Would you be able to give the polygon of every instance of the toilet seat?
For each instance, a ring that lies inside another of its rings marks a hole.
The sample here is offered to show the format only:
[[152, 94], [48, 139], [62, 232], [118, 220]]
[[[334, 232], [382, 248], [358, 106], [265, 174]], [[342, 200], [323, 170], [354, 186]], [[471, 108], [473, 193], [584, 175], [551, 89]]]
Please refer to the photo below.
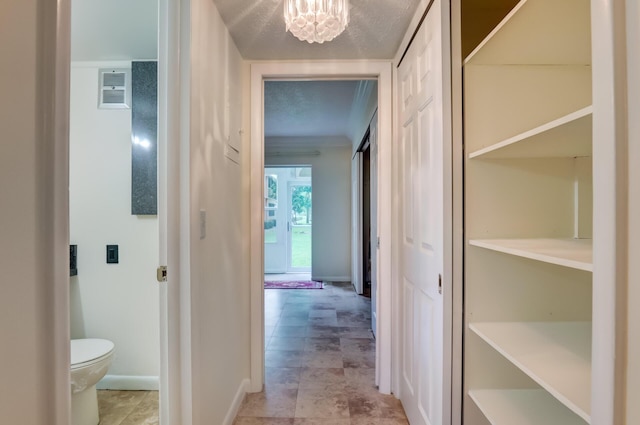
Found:
[[92, 365], [101, 361], [106, 357], [111, 355], [114, 349], [114, 343], [108, 340], [92, 338], [82, 339], [71, 340], [71, 368], [72, 370]]

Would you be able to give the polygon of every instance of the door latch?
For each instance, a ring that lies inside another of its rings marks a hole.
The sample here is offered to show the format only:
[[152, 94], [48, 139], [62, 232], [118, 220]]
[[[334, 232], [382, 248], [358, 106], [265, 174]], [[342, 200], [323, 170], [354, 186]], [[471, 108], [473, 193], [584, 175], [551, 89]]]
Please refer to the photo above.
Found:
[[443, 291], [442, 286], [442, 276], [443, 275], [439, 274], [438, 279], [438, 293], [441, 294], [442, 294]]
[[167, 266], [159, 266], [157, 269], [157, 281], [160, 282], [167, 282]]

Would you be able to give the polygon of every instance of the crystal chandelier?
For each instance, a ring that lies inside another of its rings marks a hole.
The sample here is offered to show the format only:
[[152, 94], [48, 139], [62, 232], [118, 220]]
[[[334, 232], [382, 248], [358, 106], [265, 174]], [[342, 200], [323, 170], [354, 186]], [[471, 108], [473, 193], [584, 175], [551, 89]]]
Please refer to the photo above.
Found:
[[349, 20], [349, 0], [284, 0], [284, 15], [286, 26], [286, 30], [291, 32], [295, 36], [302, 41], [322, 43], [326, 41], [331, 41], [338, 35], [343, 32], [347, 25]]

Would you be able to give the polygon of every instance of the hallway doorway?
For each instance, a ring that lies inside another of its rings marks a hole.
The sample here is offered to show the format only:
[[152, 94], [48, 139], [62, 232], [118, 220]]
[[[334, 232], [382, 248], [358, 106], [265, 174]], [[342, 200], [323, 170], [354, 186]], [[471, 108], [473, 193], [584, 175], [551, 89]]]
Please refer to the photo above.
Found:
[[[251, 64], [251, 194], [250, 198], [251, 220], [250, 224], [251, 292], [250, 309], [258, 314], [252, 315], [251, 332], [251, 370], [250, 391], [259, 392], [263, 386], [265, 373], [264, 302], [265, 295], [264, 282], [264, 196], [265, 130], [264, 109], [266, 82], [276, 80], [337, 80], [362, 79], [377, 80], [376, 92], [378, 105], [378, 116], [377, 120], [379, 137], [378, 177], [381, 183], [378, 188], [379, 211], [378, 232], [381, 242], [375, 254], [379, 260], [376, 272], [378, 279], [378, 297], [376, 305], [379, 316], [377, 323], [376, 366], [374, 370], [375, 383], [381, 393], [388, 394], [392, 392], [392, 345], [397, 342], [392, 333], [392, 319], [394, 315], [392, 307], [392, 294], [395, 290], [392, 285], [391, 261], [392, 219], [391, 215], [392, 197], [391, 189], [392, 161], [392, 69], [389, 62], [381, 61], [359, 62], [257, 63]], [[298, 148], [301, 152], [294, 152], [292, 156], [325, 156], [312, 148]], [[277, 158], [284, 163], [287, 159], [278, 149], [274, 149], [270, 159]], [[349, 262], [350, 244], [346, 244], [347, 253], [343, 257]], [[350, 155], [347, 155], [346, 178], [348, 182], [349, 162]], [[333, 208], [333, 203], [320, 203], [327, 208]], [[349, 281], [351, 277], [349, 272], [345, 277], [345, 281]], [[321, 279], [333, 282], [338, 279]], [[335, 248], [345, 248], [336, 244]], [[316, 226], [319, 219], [316, 214]], [[282, 145], [288, 140], [281, 140]]]

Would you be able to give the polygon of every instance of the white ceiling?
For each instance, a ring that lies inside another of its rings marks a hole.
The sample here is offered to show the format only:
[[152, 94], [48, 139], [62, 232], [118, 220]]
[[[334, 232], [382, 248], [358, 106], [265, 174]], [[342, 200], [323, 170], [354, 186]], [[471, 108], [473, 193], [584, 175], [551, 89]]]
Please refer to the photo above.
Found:
[[346, 30], [333, 41], [322, 44], [310, 44], [300, 41], [291, 34], [286, 32], [283, 14], [284, 6], [283, 0], [213, 0], [228, 28], [242, 56], [249, 60], [320, 59], [393, 59], [406, 30], [419, 4], [419, 0], [350, 0], [350, 21]]

